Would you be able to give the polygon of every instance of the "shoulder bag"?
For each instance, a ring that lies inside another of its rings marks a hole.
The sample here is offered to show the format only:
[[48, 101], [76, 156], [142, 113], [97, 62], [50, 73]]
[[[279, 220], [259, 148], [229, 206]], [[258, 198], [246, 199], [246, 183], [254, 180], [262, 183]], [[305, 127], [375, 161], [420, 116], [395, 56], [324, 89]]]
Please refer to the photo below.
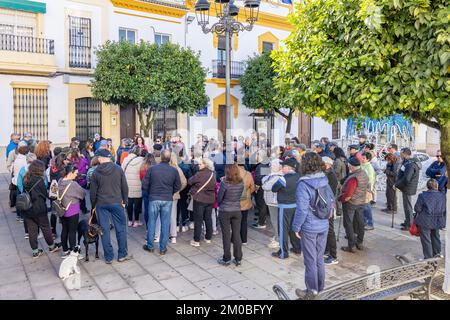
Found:
[[67, 206], [64, 206], [62, 202], [62, 201], [72, 182], [70, 182], [68, 186], [65, 188], [63, 193], [61, 197], [57, 197], [57, 199], [52, 202], [52, 208], [53, 210], [56, 214], [60, 218], [64, 216], [71, 203], [71, 200]]
[[[202, 191], [211, 180], [213, 178], [214, 174], [214, 172], [213, 172], [205, 184], [195, 193], [196, 195]], [[189, 211], [193, 211], [193, 197], [194, 196], [190, 195], [189, 202], [187, 210]]]

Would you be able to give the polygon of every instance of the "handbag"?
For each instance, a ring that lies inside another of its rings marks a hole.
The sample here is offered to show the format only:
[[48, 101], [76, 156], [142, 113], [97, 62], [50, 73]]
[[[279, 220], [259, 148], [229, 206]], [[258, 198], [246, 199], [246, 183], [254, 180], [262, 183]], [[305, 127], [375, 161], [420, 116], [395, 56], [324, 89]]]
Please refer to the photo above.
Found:
[[16, 201], [16, 208], [19, 210], [23, 211], [27, 211], [31, 209], [32, 207], [32, 205], [31, 192], [40, 181], [39, 179], [30, 189], [29, 191], [24, 190], [24, 192], [18, 195]]
[[410, 234], [413, 236], [418, 236], [416, 237], [420, 236], [420, 232], [419, 228], [415, 222], [415, 220], [411, 225], [409, 229]]
[[70, 182], [68, 186], [65, 188], [63, 193], [61, 197], [57, 197], [57, 199], [52, 202], [52, 208], [53, 210], [56, 214], [60, 218], [64, 216], [67, 210], [71, 203], [71, 200], [67, 206], [64, 206], [62, 202], [62, 201], [72, 182]]
[[[187, 209], [189, 211], [193, 211], [193, 202], [194, 200], [192, 195], [190, 195], [189, 198], [189, 203]], [[214, 173], [212, 173], [210, 177], [207, 181], [196, 193], [196, 195], [204, 189], [209, 182], [210, 182], [214, 175]]]

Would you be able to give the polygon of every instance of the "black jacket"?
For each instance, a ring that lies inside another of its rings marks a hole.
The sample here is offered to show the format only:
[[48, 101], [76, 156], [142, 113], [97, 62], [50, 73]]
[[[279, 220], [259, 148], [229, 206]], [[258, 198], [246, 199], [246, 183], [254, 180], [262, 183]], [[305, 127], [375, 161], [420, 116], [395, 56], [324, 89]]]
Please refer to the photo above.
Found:
[[325, 173], [328, 179], [329, 184], [334, 195], [336, 196], [337, 192], [337, 188], [339, 183], [338, 180], [337, 176], [333, 169], [328, 170], [330, 171], [325, 171]]
[[423, 192], [419, 195], [416, 203], [414, 209], [416, 213], [415, 221], [418, 226], [425, 229], [438, 230], [446, 226], [445, 225], [446, 197], [444, 193], [436, 190], [431, 190]]
[[292, 172], [284, 175], [278, 179], [278, 181], [274, 184], [271, 191], [277, 193], [277, 200], [279, 204], [291, 204], [296, 203], [296, 193], [297, 183], [301, 176], [296, 172]]
[[240, 203], [242, 195], [244, 188], [244, 183], [242, 182], [238, 184], [231, 184], [227, 182], [223, 178], [220, 184], [218, 195], [219, 212], [240, 212]]
[[[24, 211], [26, 217], [47, 216], [47, 206], [46, 201], [48, 197], [47, 190], [44, 181], [43, 177], [32, 176], [30, 180], [24, 184], [24, 190], [29, 192], [31, 190], [30, 194], [32, 203], [32, 207], [30, 210]], [[33, 188], [34, 184], [36, 186]]]
[[173, 195], [180, 190], [181, 186], [180, 177], [178, 171], [167, 163], [162, 161], [161, 163], [150, 167], [147, 171], [143, 181], [142, 182], [142, 192], [149, 194], [149, 201], [173, 201]]
[[126, 181], [125, 175], [121, 167], [111, 162], [108, 162], [97, 166], [92, 175], [90, 187], [90, 195], [92, 206], [93, 208], [97, 205], [120, 204], [127, 204], [128, 198], [128, 185]]
[[386, 166], [385, 172], [386, 176], [386, 182], [388, 187], [392, 187], [395, 186], [400, 165], [397, 161], [395, 164], [389, 163]]
[[396, 183], [395, 185], [399, 190], [407, 195], [415, 195], [417, 191], [420, 174], [421, 165], [420, 161], [416, 158], [412, 158], [404, 160], [398, 173]]

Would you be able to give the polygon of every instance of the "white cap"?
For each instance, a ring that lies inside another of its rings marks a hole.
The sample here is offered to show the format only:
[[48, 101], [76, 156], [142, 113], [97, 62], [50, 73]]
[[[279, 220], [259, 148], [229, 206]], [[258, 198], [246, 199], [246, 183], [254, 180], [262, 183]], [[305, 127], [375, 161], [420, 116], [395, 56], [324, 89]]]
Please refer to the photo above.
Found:
[[334, 161], [329, 157], [322, 157], [322, 161], [326, 164], [328, 164], [333, 165], [334, 163]]

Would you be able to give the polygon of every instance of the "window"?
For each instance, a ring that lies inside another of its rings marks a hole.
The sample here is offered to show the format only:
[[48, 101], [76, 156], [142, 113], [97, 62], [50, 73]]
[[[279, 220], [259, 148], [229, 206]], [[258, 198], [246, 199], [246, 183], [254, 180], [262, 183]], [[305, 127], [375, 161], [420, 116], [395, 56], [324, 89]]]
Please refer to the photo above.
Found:
[[48, 102], [47, 89], [13, 88], [14, 110], [14, 132], [22, 133], [31, 132], [37, 140], [44, 140], [48, 139]]
[[341, 122], [339, 119], [332, 124], [332, 139], [340, 139], [341, 133]]
[[37, 20], [37, 14], [28, 12], [0, 8], [0, 34], [7, 34], [12, 35], [34, 37], [36, 32]]
[[263, 41], [263, 47], [262, 52], [265, 53], [269, 53], [274, 50], [274, 43], [270, 42]]
[[69, 37], [70, 41], [69, 46], [69, 66], [76, 68], [91, 68], [91, 19], [78, 17], [69, 16]]
[[136, 31], [134, 30], [123, 28], [119, 28], [119, 41], [127, 41], [131, 43], [131, 44], [135, 44], [136, 42]]
[[165, 141], [168, 135], [173, 136], [173, 134], [177, 128], [177, 111], [170, 109], [165, 109], [157, 111], [155, 119], [153, 123], [153, 137], [162, 137]]
[[76, 130], [76, 135], [80, 140], [80, 142], [84, 144], [88, 138], [93, 138], [94, 134], [101, 132], [101, 102], [91, 98], [87, 97], [85, 98], [80, 98], [75, 100], [75, 108]]
[[171, 42], [171, 36], [167, 34], [165, 34], [155, 33], [155, 43], [159, 45]]

